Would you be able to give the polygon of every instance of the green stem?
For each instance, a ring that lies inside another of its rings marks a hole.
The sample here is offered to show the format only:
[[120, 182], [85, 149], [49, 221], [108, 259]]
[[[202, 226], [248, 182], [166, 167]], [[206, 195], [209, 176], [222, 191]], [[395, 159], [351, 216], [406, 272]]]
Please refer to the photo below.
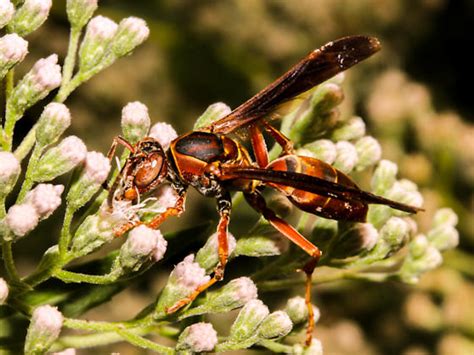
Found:
[[5, 101], [7, 104], [4, 127], [4, 131], [0, 133], [2, 133], [2, 146], [3, 150], [7, 151], [11, 151], [12, 145], [14, 127], [16, 122], [19, 118], [17, 113], [10, 109], [9, 110], [8, 103], [9, 99], [14, 86], [14, 69], [11, 69], [7, 74], [5, 78]]
[[68, 205], [66, 208], [64, 219], [58, 244], [60, 261], [64, 261], [64, 259], [69, 247], [71, 239], [71, 234], [70, 229], [73, 217], [75, 210]]
[[91, 275], [73, 272], [65, 270], [56, 270], [53, 275], [57, 278], [67, 283], [83, 283], [83, 282], [91, 284], [109, 284], [116, 281], [119, 274], [115, 272], [110, 273], [105, 275]]
[[30, 190], [34, 183], [33, 178], [32, 180], [32, 175], [36, 170], [39, 159], [43, 150], [43, 147], [36, 144], [34, 148], [28, 164], [28, 166], [22, 186], [16, 202], [17, 204], [23, 202], [26, 195]]
[[17, 159], [21, 162], [28, 154], [35, 143], [36, 138], [36, 134], [37, 124], [35, 124], [30, 130], [26, 136], [22, 141], [15, 151], [14, 154]]
[[10, 96], [14, 86], [14, 69], [12, 69], [6, 74], [5, 81], [5, 101], [8, 101], [8, 99]]
[[258, 344], [263, 346], [265, 347], [274, 353], [288, 353], [286, 354], [292, 353], [293, 347], [286, 345], [270, 340], [261, 340]]
[[144, 338], [129, 331], [122, 330], [117, 332], [121, 336], [127, 341], [132, 344], [145, 349], [149, 349], [154, 351], [160, 354], [175, 354], [174, 349], [156, 343]]
[[64, 62], [63, 69], [61, 88], [67, 86], [70, 81], [72, 77], [73, 72], [76, 60], [79, 40], [81, 33], [81, 28], [74, 26], [71, 29], [68, 48], [67, 55]]
[[4, 241], [2, 245], [2, 255], [4, 262], [5, 269], [7, 273], [9, 280], [13, 281], [15, 283], [21, 283], [21, 280], [18, 274], [14, 261], [12, 250], [12, 242], [10, 241]]
[[58, 102], [63, 103], [74, 90], [84, 81], [85, 81], [82, 76], [78, 72], [66, 85], [62, 86], [61, 87], [54, 100], [54, 101]]

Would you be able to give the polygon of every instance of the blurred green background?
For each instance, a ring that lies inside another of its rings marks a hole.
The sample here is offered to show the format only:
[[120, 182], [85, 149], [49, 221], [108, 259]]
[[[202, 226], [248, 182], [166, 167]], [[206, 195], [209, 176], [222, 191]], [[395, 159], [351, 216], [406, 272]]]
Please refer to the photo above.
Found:
[[[316, 302], [323, 312], [317, 330], [328, 354], [474, 354], [474, 192], [474, 107], [472, 100], [473, 65], [466, 51], [473, 45], [471, 28], [474, 21], [474, 2], [467, 0], [300, 0], [296, 1], [268, 0], [187, 1], [159, 0], [147, 1], [100, 0], [98, 13], [116, 21], [131, 15], [145, 18], [151, 30], [150, 38], [131, 56], [121, 60], [78, 89], [67, 101], [73, 116], [73, 123], [68, 133], [81, 137], [90, 149], [106, 152], [114, 136], [120, 134], [120, 117], [122, 106], [131, 101], [141, 101], [149, 107], [152, 120], [170, 122], [180, 134], [190, 130], [194, 121], [210, 104], [220, 100], [234, 108], [272, 81], [311, 50], [333, 39], [351, 34], [367, 34], [379, 37], [384, 49], [374, 57], [348, 71], [344, 85], [346, 98], [342, 110], [343, 115], [360, 115], [367, 122], [369, 133], [381, 141], [384, 157], [399, 163], [400, 176], [415, 181], [424, 193], [426, 212], [417, 218], [421, 226], [426, 226], [437, 207], [449, 206], [459, 214], [460, 248], [445, 254], [444, 266], [424, 277], [419, 285], [414, 287], [396, 284], [343, 283], [316, 288]], [[29, 36], [30, 54], [18, 72], [27, 71], [37, 59], [56, 51], [63, 60], [67, 50], [68, 24], [65, 14], [65, 1], [54, 1], [51, 17], [40, 30]], [[123, 318], [125, 313], [131, 316], [149, 299], [153, 275], [148, 274], [147, 279], [109, 305], [91, 313], [90, 318]], [[214, 203], [191, 193], [185, 217], [180, 220], [180, 225], [191, 225], [214, 217]], [[24, 270], [29, 270], [49, 244], [29, 238], [16, 243], [15, 251]], [[39, 115], [41, 108], [38, 104], [18, 126], [17, 137], [23, 136]], [[246, 218], [256, 219], [255, 214], [240, 208], [234, 215], [233, 232], [249, 223]], [[121, 345], [106, 349], [123, 353], [141, 352]], [[43, 223], [38, 234], [47, 235], [51, 224]], [[175, 230], [174, 220], [167, 223], [166, 228]]]

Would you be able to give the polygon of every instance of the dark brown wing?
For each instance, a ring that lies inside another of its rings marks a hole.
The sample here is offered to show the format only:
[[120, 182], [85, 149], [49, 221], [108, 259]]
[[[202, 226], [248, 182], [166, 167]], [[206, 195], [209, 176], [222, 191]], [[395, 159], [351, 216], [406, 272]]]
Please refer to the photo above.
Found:
[[328, 43], [322, 47], [313, 51], [282, 76], [250, 99], [238, 107], [227, 116], [215, 122], [207, 128], [212, 132], [225, 134], [233, 131], [238, 128], [251, 123], [266, 116], [282, 103], [286, 102], [363, 60], [369, 57], [380, 49], [380, 43], [376, 38], [363, 36], [348, 36]]
[[247, 167], [229, 166], [231, 167], [222, 166], [221, 170], [223, 174], [219, 177], [222, 181], [234, 179], [243, 179], [256, 180], [288, 186], [301, 190], [327, 197], [349, 202], [353, 201], [357, 201], [369, 204], [378, 204], [387, 205], [395, 209], [411, 213], [415, 213], [419, 211], [423, 211], [423, 209], [398, 202], [352, 187], [339, 184], [329, 181], [317, 177], [299, 173], [286, 171], [278, 171], [251, 167]]

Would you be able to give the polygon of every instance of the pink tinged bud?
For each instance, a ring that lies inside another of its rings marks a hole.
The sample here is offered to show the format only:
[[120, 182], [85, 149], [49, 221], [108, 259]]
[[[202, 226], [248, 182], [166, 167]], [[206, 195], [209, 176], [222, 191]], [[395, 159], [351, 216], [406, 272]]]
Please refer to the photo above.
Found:
[[129, 17], [124, 19], [120, 22], [115, 36], [112, 43], [112, 50], [117, 58], [128, 54], [136, 47], [142, 43], [148, 38], [149, 34], [149, 30], [144, 20], [139, 18], [133, 17]]
[[32, 70], [32, 81], [35, 86], [36, 90], [41, 91], [50, 91], [58, 87], [61, 83], [61, 67], [57, 64], [58, 60], [58, 56], [55, 54], [53, 54], [48, 57], [38, 60], [35, 64]]
[[149, 136], [155, 139], [160, 143], [164, 150], [168, 149], [171, 142], [178, 136], [176, 132], [172, 126], [166, 123], [161, 122], [156, 124], [152, 127], [150, 131]]
[[[196, 261], [200, 266], [208, 271], [210, 271], [217, 265], [219, 261], [218, 248], [218, 242], [217, 233], [213, 233], [208, 239], [206, 243], [198, 252], [196, 256]], [[231, 233], [227, 233], [228, 247], [228, 255], [231, 255], [235, 249], [237, 243], [235, 237]]]
[[85, 171], [84, 169], [85, 178], [96, 184], [102, 184], [106, 179], [110, 171], [111, 167], [109, 159], [102, 154], [98, 152], [93, 151], [87, 153], [85, 163]]
[[42, 25], [48, 17], [50, 9], [52, 5], [52, 0], [26, 0], [23, 4], [16, 12], [13, 19], [9, 25], [9, 31], [17, 33], [23, 36], [28, 34], [34, 31]]
[[76, 350], [73, 348], [69, 348], [67, 349], [66, 349], [60, 352], [54, 352], [50, 354], [54, 355], [76, 355]]
[[256, 299], [258, 295], [256, 286], [252, 280], [248, 277], [240, 277], [229, 282], [228, 287], [232, 284], [232, 288], [235, 292], [236, 298], [240, 300], [242, 303], [246, 303], [251, 300]]
[[0, 278], [0, 306], [3, 305], [8, 297], [9, 291], [8, 285], [4, 279], [2, 278]]
[[189, 350], [192, 352], [200, 353], [203, 352], [208, 352], [212, 351], [217, 344], [218, 340], [217, 337], [217, 333], [214, 329], [211, 324], [202, 322], [196, 323], [184, 329], [179, 338], [176, 350]]
[[152, 257], [155, 262], [156, 262], [160, 261], [163, 257], [166, 251], [167, 247], [167, 242], [164, 238], [162, 234], [159, 230], [155, 230], [155, 232], [158, 236], [156, 245]]
[[74, 166], [75, 166], [84, 161], [87, 155], [87, 149], [85, 145], [82, 140], [75, 136], [69, 136], [61, 141], [61, 142], [58, 146], [61, 156], [69, 162]]
[[102, 16], [96, 16], [88, 24], [86, 32], [86, 36], [93, 38], [97, 40], [109, 40], [113, 38], [117, 30], [118, 26], [114, 21], [106, 17]]
[[39, 184], [33, 190], [28, 193], [25, 201], [33, 206], [36, 210], [40, 218], [43, 219], [48, 217], [62, 204], [61, 195], [64, 190], [64, 185]]
[[20, 172], [20, 166], [19, 162], [13, 154], [9, 152], [0, 151], [0, 196], [4, 186], [15, 182]]
[[18, 237], [22, 237], [28, 233], [36, 227], [39, 221], [39, 217], [38, 213], [33, 205], [28, 203], [24, 203], [26, 204], [14, 205], [9, 208], [6, 218], [6, 224], [11, 231]]
[[125, 138], [134, 143], [146, 136], [150, 128], [151, 123], [150, 118], [148, 112], [148, 108], [143, 104], [137, 101], [127, 104], [122, 110], [122, 114], [121, 123]]
[[143, 225], [140, 225], [132, 230], [129, 235], [127, 242], [130, 248], [133, 252], [138, 255], [150, 255], [155, 249], [158, 242], [158, 236], [162, 237], [160, 232]]
[[57, 308], [47, 305], [38, 307], [34, 310], [29, 328], [27, 334], [25, 344], [25, 353], [42, 353], [46, 351], [58, 337], [60, 333], [64, 318]]
[[0, 66], [7, 66], [10, 68], [17, 63], [22, 61], [25, 57], [28, 52], [28, 42], [19, 36], [15, 33], [11, 33], [13, 34], [8, 34], [0, 38]]
[[287, 335], [291, 331], [293, 324], [290, 318], [286, 312], [282, 311], [276, 311], [267, 316], [260, 325], [258, 332], [259, 336], [266, 339], [279, 338]]
[[0, 29], [7, 25], [13, 17], [15, 10], [15, 9], [12, 3], [8, 0], [0, 0]]
[[209, 281], [211, 276], [206, 275], [206, 271], [200, 267], [198, 263], [194, 262], [194, 255], [192, 254], [185, 257], [183, 261], [176, 265], [169, 278], [172, 279], [179, 285], [192, 291], [196, 289], [199, 286]]
[[160, 213], [164, 212], [167, 208], [175, 206], [178, 199], [178, 195], [174, 188], [172, 186], [168, 185], [162, 185], [157, 189], [155, 194], [154, 195], [157, 199], [154, 205], [158, 205], [157, 206], [159, 210], [158, 212]]
[[53, 102], [46, 106], [38, 122], [38, 126], [36, 132], [36, 138], [41, 145], [53, 144], [71, 124], [71, 115], [69, 110], [65, 104]]
[[69, 21], [74, 27], [78, 28], [82, 28], [87, 23], [94, 13], [98, 6], [98, 0], [67, 0], [67, 4], [66, 8]]

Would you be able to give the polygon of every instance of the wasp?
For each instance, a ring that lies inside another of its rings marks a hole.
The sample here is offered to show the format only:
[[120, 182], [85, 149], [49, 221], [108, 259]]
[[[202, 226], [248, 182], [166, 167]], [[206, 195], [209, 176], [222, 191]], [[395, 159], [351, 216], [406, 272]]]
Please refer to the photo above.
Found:
[[[178, 216], [184, 211], [186, 192], [190, 185], [205, 196], [216, 199], [219, 218], [217, 228], [219, 261], [209, 282], [199, 286], [194, 292], [169, 308], [167, 312], [172, 313], [193, 301], [199, 294], [223, 278], [228, 258], [227, 234], [231, 211], [231, 191], [242, 191], [247, 202], [277, 230], [306, 252], [311, 257], [302, 269], [306, 274], [306, 284], [305, 293], [309, 314], [306, 343], [310, 344], [314, 321], [310, 299], [311, 291], [311, 277], [322, 251], [268, 207], [262, 195], [262, 189], [269, 187], [282, 193], [297, 207], [306, 212], [330, 219], [357, 222], [365, 222], [369, 204], [381, 204], [410, 213], [416, 213], [422, 209], [384, 198], [362, 190], [347, 176], [321, 160], [295, 154], [290, 140], [269, 123], [273, 113], [282, 105], [307, 92], [319, 84], [374, 54], [380, 50], [380, 43], [376, 38], [364, 36], [350, 36], [333, 41], [310, 53], [282, 76], [223, 118], [202, 129], [184, 134], [173, 140], [166, 152], [157, 140], [148, 136], [134, 145], [117, 136], [108, 155], [113, 155], [118, 144], [124, 145], [131, 153], [109, 192], [108, 202], [111, 209], [115, 200], [126, 200], [135, 203], [142, 194], [149, 192], [166, 182], [171, 184], [178, 196], [176, 204], [146, 224], [155, 229], [169, 216]], [[270, 162], [264, 136], [265, 131], [282, 149], [282, 154], [276, 159]], [[228, 135], [240, 129], [248, 130], [253, 158], [240, 141]], [[116, 234], [121, 235], [141, 222], [134, 221], [122, 226]]]

